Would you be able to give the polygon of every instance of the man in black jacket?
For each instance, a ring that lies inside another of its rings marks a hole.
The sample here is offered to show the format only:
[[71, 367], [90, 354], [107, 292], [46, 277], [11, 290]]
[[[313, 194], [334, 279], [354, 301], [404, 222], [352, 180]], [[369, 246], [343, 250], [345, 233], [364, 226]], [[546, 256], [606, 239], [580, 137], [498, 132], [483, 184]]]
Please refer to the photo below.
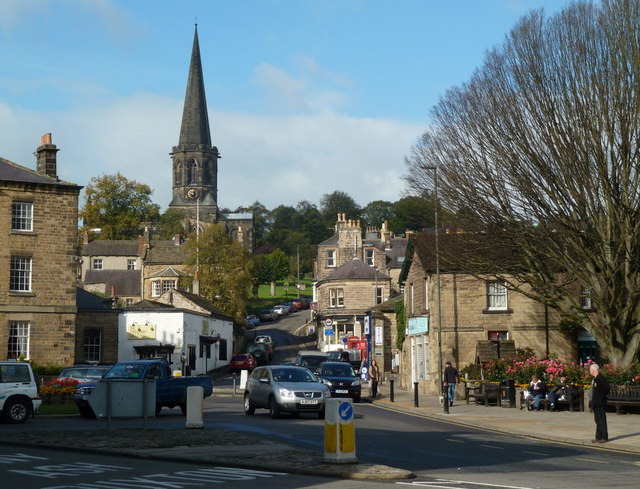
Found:
[[608, 440], [608, 435], [606, 415], [606, 408], [607, 400], [610, 389], [610, 385], [608, 381], [600, 371], [600, 367], [596, 364], [590, 365], [590, 373], [593, 377], [591, 388], [589, 392], [590, 403], [594, 416], [596, 427], [595, 439], [592, 440], [592, 443], [606, 443]]
[[443, 383], [446, 388], [447, 399], [443, 399], [443, 402], [448, 402], [449, 406], [453, 406], [456, 385], [458, 380], [458, 370], [454, 367], [452, 365], [450, 361], [446, 361], [443, 377]]

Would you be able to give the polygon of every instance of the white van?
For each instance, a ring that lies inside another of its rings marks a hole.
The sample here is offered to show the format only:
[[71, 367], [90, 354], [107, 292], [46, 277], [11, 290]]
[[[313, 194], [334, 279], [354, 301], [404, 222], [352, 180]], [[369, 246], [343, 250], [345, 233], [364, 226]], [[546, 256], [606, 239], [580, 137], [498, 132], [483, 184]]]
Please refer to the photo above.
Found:
[[26, 362], [0, 362], [0, 412], [3, 419], [10, 423], [15, 424], [24, 423], [40, 406], [42, 401], [38, 397], [38, 384], [30, 364]]

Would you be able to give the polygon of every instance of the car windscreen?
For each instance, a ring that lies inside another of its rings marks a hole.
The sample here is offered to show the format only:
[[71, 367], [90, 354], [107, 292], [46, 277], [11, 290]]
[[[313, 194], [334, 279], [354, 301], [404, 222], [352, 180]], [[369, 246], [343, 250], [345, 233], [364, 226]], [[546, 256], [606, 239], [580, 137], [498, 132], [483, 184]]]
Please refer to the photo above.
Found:
[[352, 367], [348, 363], [343, 365], [325, 365], [322, 370], [321, 376], [334, 377], [355, 377], [355, 373]]
[[105, 378], [133, 379], [142, 378], [145, 369], [145, 365], [141, 364], [130, 364], [124, 363], [123, 364], [115, 365], [105, 376]]
[[273, 369], [272, 374], [274, 381], [279, 382], [317, 382], [316, 377], [310, 372], [306, 370], [298, 369], [290, 369]]
[[309, 368], [309, 367], [313, 368], [317, 368], [319, 365], [327, 360], [327, 356], [303, 356], [300, 362], [301, 366]]
[[238, 355], [240, 356], [233, 356], [231, 360], [232, 361], [245, 361], [249, 358], [248, 357], [243, 355]]

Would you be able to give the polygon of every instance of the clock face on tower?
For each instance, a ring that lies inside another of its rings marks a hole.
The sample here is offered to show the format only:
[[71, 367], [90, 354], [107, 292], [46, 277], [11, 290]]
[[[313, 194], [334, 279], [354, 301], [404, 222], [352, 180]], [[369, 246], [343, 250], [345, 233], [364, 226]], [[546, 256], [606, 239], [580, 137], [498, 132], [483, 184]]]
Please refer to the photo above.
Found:
[[194, 188], [190, 188], [187, 192], [187, 197], [192, 200], [197, 200], [199, 196], [199, 194], [198, 190]]

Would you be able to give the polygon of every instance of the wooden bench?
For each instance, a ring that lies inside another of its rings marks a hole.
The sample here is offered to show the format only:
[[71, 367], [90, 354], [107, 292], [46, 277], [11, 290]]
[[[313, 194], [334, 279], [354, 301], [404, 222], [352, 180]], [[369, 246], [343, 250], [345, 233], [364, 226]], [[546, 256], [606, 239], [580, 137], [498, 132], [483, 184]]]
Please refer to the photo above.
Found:
[[[573, 385], [571, 387], [571, 396], [569, 400], [563, 400], [557, 399], [555, 407], [557, 409], [567, 407], [569, 411], [584, 411], [584, 391], [583, 386]], [[547, 397], [540, 400], [540, 405], [543, 410], [548, 411], [552, 405]], [[525, 409], [527, 404], [524, 398], [525, 391], [520, 391], [520, 409]], [[534, 405], [532, 401], [530, 405]]]
[[614, 406], [618, 415], [621, 414], [621, 410], [624, 410], [625, 407], [640, 407], [640, 386], [612, 386], [608, 398], [607, 404]]
[[486, 382], [481, 382], [478, 384], [466, 386], [466, 401], [468, 405], [472, 401], [476, 404], [483, 404], [488, 407], [492, 403], [500, 407], [501, 403], [500, 385], [498, 384]]

